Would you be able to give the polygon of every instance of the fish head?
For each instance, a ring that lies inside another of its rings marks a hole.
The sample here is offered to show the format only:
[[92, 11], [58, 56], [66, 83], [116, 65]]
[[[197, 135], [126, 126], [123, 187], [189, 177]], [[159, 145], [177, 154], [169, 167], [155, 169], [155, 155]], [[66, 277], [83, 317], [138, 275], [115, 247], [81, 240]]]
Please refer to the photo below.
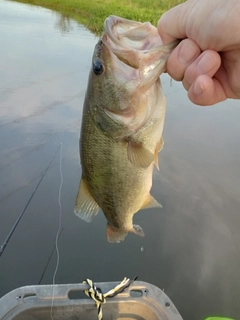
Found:
[[156, 28], [148, 22], [143, 23], [129, 20], [115, 16], [109, 16], [105, 21], [103, 34], [96, 45], [92, 60], [92, 68], [90, 75], [91, 91], [87, 97], [95, 103], [92, 103], [92, 111], [103, 110], [113, 119], [130, 126], [133, 131], [143, 125], [152, 111], [152, 108], [156, 105], [156, 101], [149, 101], [156, 99], [156, 94], [149, 91], [154, 84], [158, 81], [160, 74], [165, 70], [167, 58], [172, 50], [176, 45], [176, 43], [166, 46], [164, 46]]

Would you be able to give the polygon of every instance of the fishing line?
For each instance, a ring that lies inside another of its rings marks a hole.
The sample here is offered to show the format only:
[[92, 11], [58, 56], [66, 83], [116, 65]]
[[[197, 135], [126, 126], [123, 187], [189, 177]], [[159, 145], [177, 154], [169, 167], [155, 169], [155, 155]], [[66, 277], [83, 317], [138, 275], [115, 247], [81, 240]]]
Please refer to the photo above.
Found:
[[7, 246], [19, 223], [23, 216], [31, 201], [36, 192], [40, 185], [44, 177], [53, 161], [60, 147], [61, 150], [61, 144], [60, 144], [57, 149], [44, 172], [43, 172], [39, 181], [35, 188], [21, 213], [10, 231], [8, 235], [3, 243], [0, 248], [0, 258]]
[[57, 260], [55, 269], [52, 280], [53, 287], [52, 288], [52, 292], [51, 311], [51, 320], [53, 320], [53, 311], [54, 297], [55, 291], [54, 293], [54, 288], [56, 277], [57, 272], [59, 267], [60, 257], [58, 244], [59, 238], [61, 232], [62, 224], [62, 207], [61, 200], [63, 181], [62, 162], [62, 141], [60, 144], [60, 151], [59, 166], [60, 178], [60, 182], [58, 194], [59, 215], [59, 223], [57, 232], [55, 240], [55, 245], [57, 257]]
[[[38, 285], [42, 284], [42, 281], [48, 268], [53, 255], [55, 252], [56, 248], [55, 241], [51, 252], [46, 264], [41, 276], [39, 281], [38, 284]], [[62, 231], [63, 233], [63, 229], [62, 227], [60, 234], [59, 235], [59, 239], [61, 236]]]

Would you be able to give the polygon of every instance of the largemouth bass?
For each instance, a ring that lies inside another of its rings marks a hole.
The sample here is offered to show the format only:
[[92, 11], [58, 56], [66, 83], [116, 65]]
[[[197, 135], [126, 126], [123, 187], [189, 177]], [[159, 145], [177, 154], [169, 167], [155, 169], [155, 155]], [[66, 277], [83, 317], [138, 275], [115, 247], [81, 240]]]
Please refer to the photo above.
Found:
[[124, 240], [129, 231], [144, 237], [144, 232], [140, 226], [133, 224], [133, 215], [141, 209], [153, 207], [160, 207], [160, 205], [150, 194], [154, 163], [158, 169], [158, 153], [163, 147], [162, 135], [165, 115], [165, 98], [162, 91], [159, 76], [165, 70], [167, 58], [174, 47], [176, 43], [167, 46], [163, 46], [156, 28], [149, 23], [136, 22], [110, 15], [106, 20], [104, 26], [104, 32], [95, 47], [84, 104], [80, 140], [80, 154], [82, 169], [82, 175], [74, 211], [79, 217], [87, 222], [91, 221], [101, 208], [107, 220], [107, 238], [109, 242], [119, 242]]

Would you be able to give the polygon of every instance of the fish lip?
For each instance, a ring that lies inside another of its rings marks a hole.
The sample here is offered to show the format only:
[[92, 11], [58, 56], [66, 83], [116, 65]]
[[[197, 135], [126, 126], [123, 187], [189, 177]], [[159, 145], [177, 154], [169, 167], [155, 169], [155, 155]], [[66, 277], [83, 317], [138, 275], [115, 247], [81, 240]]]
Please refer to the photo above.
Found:
[[107, 17], [104, 22], [104, 33], [102, 39], [103, 42], [106, 46], [108, 38], [116, 45], [123, 49], [128, 49], [129, 51], [129, 47], [125, 46], [117, 37], [114, 33], [113, 31], [115, 26], [119, 24], [123, 24], [124, 23], [130, 25], [134, 25], [138, 24], [134, 21], [133, 21], [113, 15], [111, 15]]
[[128, 31], [135, 29], [143, 25], [146, 29], [149, 28], [149, 32], [155, 30], [158, 36], [158, 41], [156, 45], [153, 45], [156, 43], [153, 41], [151, 41], [152, 47], [148, 49], [140, 49], [142, 50], [131, 48], [136, 51], [140, 51], [143, 53], [147, 53], [149, 50], [154, 49], [163, 45], [160, 36], [158, 35], [157, 28], [153, 26], [150, 22], [140, 22], [127, 19], [118, 16], [113, 15], [109, 15], [105, 20], [104, 23], [104, 34], [102, 35], [105, 35], [111, 39], [115, 44], [123, 48], [125, 48], [129, 49], [129, 46], [123, 44], [117, 37], [118, 35], [119, 37], [119, 33], [115, 32], [114, 33], [115, 26], [123, 24], [130, 26]]
[[181, 40], [178, 39], [171, 43], [167, 46], [163, 45], [160, 35], [158, 33], [157, 28], [153, 26], [150, 22], [144, 22], [144, 23], [131, 20], [123, 18], [118, 16], [112, 15], [110, 15], [105, 19], [104, 24], [104, 31], [102, 39], [102, 40], [105, 45], [106, 39], [104, 42], [104, 35], [106, 38], [106, 36], [110, 38], [113, 42], [121, 47], [130, 49], [129, 48], [129, 47], [125, 45], [115, 36], [113, 32], [114, 28], [117, 24], [124, 24], [124, 23], [129, 25], [132, 26], [132, 30], [134, 27], [138, 27], [141, 25], [145, 25], [147, 29], [148, 28], [152, 30], [156, 30], [158, 41], [155, 46], [155, 41], [151, 41], [152, 47], [148, 49], [143, 50], [139, 50], [132, 48], [133, 50], [140, 51], [143, 53], [146, 53], [152, 50], [160, 50], [160, 49], [168, 47], [168, 51], [174, 48]]
[[106, 34], [113, 42], [121, 47], [127, 47], [123, 45], [121, 41], [118, 40], [116, 36], [115, 37], [113, 33], [114, 27], [118, 24], [123, 24], [123, 23], [131, 25], [136, 25], [140, 22], [137, 22], [123, 18], [113, 15], [111, 15], [107, 17], [104, 22], [104, 34]]

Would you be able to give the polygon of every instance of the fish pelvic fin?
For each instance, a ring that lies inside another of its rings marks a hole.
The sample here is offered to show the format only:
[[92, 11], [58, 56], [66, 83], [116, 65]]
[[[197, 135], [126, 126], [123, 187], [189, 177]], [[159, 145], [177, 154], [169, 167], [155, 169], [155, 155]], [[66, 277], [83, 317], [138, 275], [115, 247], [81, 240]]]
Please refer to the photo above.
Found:
[[142, 206], [141, 209], [152, 208], [156, 207], [161, 208], [162, 208], [162, 205], [153, 197], [149, 194], [148, 193], [148, 198], [147, 196], [146, 200]]
[[128, 143], [127, 150], [127, 154], [128, 158], [132, 164], [138, 167], [140, 167], [147, 168], [155, 159], [155, 155], [141, 145], [137, 143], [130, 140]]
[[90, 193], [88, 187], [84, 178], [82, 176], [80, 183], [78, 192], [74, 209], [74, 213], [79, 217], [86, 222], [91, 222], [92, 220], [96, 215], [100, 209], [100, 207], [99, 206]]
[[128, 232], [132, 232], [137, 235], [143, 237], [145, 236], [142, 228], [138, 225], [133, 225], [131, 229], [127, 231], [122, 229], [113, 227], [114, 226], [107, 225], [107, 238], [108, 242], [113, 243], [118, 243], [124, 240], [128, 233]]

